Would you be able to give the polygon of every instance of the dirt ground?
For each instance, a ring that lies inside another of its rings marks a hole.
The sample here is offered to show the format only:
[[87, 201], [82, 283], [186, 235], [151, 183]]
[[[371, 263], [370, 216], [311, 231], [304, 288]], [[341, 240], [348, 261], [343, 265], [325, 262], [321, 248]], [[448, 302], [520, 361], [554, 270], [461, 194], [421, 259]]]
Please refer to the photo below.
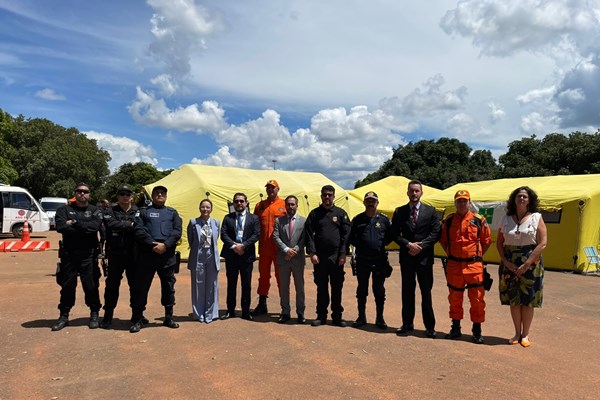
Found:
[[[58, 234], [52, 232], [33, 240], [51, 240], [52, 250], [38, 253], [0, 253], [0, 399], [156, 398], [187, 399], [279, 399], [314, 398], [319, 399], [496, 398], [591, 399], [600, 388], [600, 281], [598, 277], [548, 271], [545, 277], [544, 307], [536, 311], [530, 337], [533, 345], [527, 349], [506, 344], [513, 331], [508, 308], [499, 305], [497, 290], [497, 265], [489, 267], [495, 282], [487, 297], [486, 323], [482, 326], [486, 345], [474, 345], [467, 334], [459, 341], [443, 340], [443, 333], [449, 329], [447, 290], [440, 264], [435, 265], [434, 303], [437, 319], [438, 339], [425, 338], [419, 309], [415, 319], [416, 332], [404, 337], [395, 336], [395, 329], [401, 324], [400, 279], [397, 254], [392, 255], [395, 271], [386, 283], [387, 297], [385, 317], [390, 327], [384, 332], [369, 324], [363, 329], [288, 324], [278, 325], [279, 298], [272, 286], [268, 314], [251, 322], [238, 318], [206, 324], [191, 321], [190, 279], [184, 265], [177, 281], [175, 314], [181, 328], [174, 330], [161, 326], [163, 310], [160, 304], [160, 287], [157, 277], [153, 283], [146, 314], [152, 323], [137, 334], [130, 334], [127, 286], [123, 284], [112, 330], [91, 330], [87, 327], [89, 311], [83, 303], [83, 290], [78, 286], [77, 303], [71, 313], [71, 325], [59, 332], [49, 330], [58, 316], [59, 289], [52, 276], [56, 263]], [[355, 296], [356, 282], [348, 266], [344, 293], [345, 319], [351, 323], [357, 316]], [[316, 292], [309, 265], [305, 271], [307, 318], [314, 318]], [[225, 309], [226, 280], [223, 272], [220, 276], [220, 309]], [[370, 294], [367, 318], [374, 323], [374, 303]], [[471, 322], [464, 320], [463, 332], [470, 333]], [[254, 291], [258, 275], [255, 265]]]

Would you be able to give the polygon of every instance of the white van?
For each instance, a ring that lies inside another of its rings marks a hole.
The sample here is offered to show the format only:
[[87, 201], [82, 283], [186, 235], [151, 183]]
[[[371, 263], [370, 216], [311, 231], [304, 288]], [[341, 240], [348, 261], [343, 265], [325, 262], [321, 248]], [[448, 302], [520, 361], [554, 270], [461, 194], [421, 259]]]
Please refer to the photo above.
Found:
[[27, 220], [31, 232], [39, 232], [48, 231], [50, 227], [49, 217], [37, 201], [31, 195], [26, 189], [14, 186], [0, 185], [0, 233], [11, 233], [19, 239], [22, 235], [24, 221]]
[[42, 207], [48, 216], [50, 221], [50, 229], [56, 229], [55, 218], [56, 210], [61, 207], [68, 204], [68, 198], [52, 197], [42, 197], [39, 202]]

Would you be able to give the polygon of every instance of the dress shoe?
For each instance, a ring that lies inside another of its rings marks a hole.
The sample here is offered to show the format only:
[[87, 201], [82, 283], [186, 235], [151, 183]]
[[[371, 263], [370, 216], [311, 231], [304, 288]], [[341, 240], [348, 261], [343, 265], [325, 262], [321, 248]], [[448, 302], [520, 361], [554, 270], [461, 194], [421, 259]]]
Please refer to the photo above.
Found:
[[235, 318], [236, 316], [235, 312], [233, 311], [228, 311], [220, 317], [221, 320], [225, 320], [231, 318]]
[[172, 329], [175, 329], [179, 328], [179, 324], [173, 320], [172, 316], [166, 316], [162, 324], [164, 326], [166, 326]]
[[366, 317], [364, 316], [359, 316], [354, 322], [351, 327], [358, 328], [367, 324]]
[[143, 321], [140, 319], [131, 326], [129, 330], [131, 334], [132, 333], [136, 333], [140, 331], [142, 329], [143, 325]]
[[397, 335], [402, 335], [410, 332], [414, 330], [414, 326], [403, 325], [395, 331]]
[[69, 322], [68, 318], [69, 314], [68, 313], [64, 313], [63, 315], [62, 313], [56, 323], [52, 326], [52, 331], [57, 331], [61, 330], [66, 326], [70, 323]]
[[339, 327], [345, 327], [347, 326], [346, 322], [340, 319], [338, 321], [337, 319], [332, 321], [332, 324]]
[[287, 322], [291, 320], [291, 318], [289, 314], [281, 314], [280, 317], [277, 322], [282, 324]]
[[311, 322], [311, 326], [316, 327], [323, 325], [327, 325], [326, 324], [327, 319], [325, 318], [321, 318], [323, 319], [316, 319]]
[[89, 328], [92, 329], [97, 329], [99, 326], [99, 315], [98, 311], [92, 311], [90, 314]]
[[375, 325], [380, 329], [384, 330], [388, 328], [388, 326], [383, 317], [379, 316], [381, 317], [377, 317], [376, 320]]
[[105, 316], [100, 323], [100, 328], [105, 329], [109, 329], [112, 325], [112, 318], [110, 317]]
[[306, 323], [306, 319], [304, 318], [303, 314], [298, 314], [297, 319], [297, 323], [300, 324], [304, 324]]
[[245, 320], [252, 321], [253, 319], [253, 317], [251, 313], [247, 312], [243, 312], [241, 318]]
[[426, 329], [425, 335], [429, 338], [435, 339], [436, 337], [436, 331], [433, 329]]

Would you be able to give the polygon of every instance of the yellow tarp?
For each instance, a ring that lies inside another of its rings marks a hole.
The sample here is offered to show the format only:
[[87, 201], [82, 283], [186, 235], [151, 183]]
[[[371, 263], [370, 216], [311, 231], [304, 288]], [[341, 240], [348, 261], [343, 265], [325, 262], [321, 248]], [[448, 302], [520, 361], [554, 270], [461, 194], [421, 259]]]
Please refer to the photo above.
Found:
[[209, 198], [213, 203], [212, 217], [222, 221], [224, 216], [229, 212], [229, 204], [236, 192], [241, 192], [247, 195], [250, 205], [250, 212], [253, 212], [255, 205], [261, 200], [266, 198], [265, 185], [268, 180], [275, 179], [280, 186], [279, 197], [284, 198], [292, 194], [298, 197], [299, 201], [298, 213], [306, 217], [309, 212], [320, 204], [320, 191], [322, 186], [329, 184], [335, 187], [336, 193], [335, 204], [348, 212], [348, 194], [344, 189], [320, 173], [300, 172], [294, 172], [279, 170], [257, 170], [189, 164], [185, 164], [167, 176], [158, 181], [143, 187], [149, 194], [155, 185], [162, 185], [168, 188], [167, 205], [176, 208], [183, 220], [183, 233], [182, 242], [179, 248], [184, 258], [188, 256], [189, 249], [187, 243], [186, 227], [190, 219], [199, 216], [199, 203], [202, 199]]
[[[465, 189], [470, 192], [472, 201], [483, 214], [495, 206], [499, 211], [498, 204], [507, 200], [510, 193], [519, 186], [530, 186], [538, 195], [548, 230], [548, 245], [543, 254], [545, 268], [588, 272], [588, 262], [583, 249], [586, 245], [598, 248], [600, 241], [600, 174], [589, 175], [575, 175], [505, 179], [458, 184], [423, 199], [425, 203], [430, 204], [446, 215], [454, 211], [453, 196], [458, 189]], [[498, 263], [499, 259], [495, 246], [496, 230], [498, 215], [494, 213], [492, 226], [494, 242], [485, 257], [486, 261]], [[440, 256], [445, 255], [439, 244], [436, 248], [436, 255]]]

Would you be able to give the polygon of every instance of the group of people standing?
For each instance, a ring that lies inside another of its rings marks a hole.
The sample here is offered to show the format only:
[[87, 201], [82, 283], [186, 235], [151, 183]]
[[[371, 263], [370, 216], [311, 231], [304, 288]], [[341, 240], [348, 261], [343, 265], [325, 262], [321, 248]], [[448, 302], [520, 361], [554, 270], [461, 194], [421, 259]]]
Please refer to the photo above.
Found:
[[[378, 211], [379, 198], [375, 192], [366, 192], [363, 202], [366, 210], [350, 220], [345, 211], [334, 204], [335, 188], [329, 184], [321, 188], [321, 204], [304, 217], [297, 214], [298, 197], [291, 195], [281, 200], [277, 181], [269, 180], [265, 185], [267, 198], [256, 204], [253, 214], [249, 212], [247, 195], [237, 192], [233, 197], [233, 210], [221, 222], [211, 217], [213, 203], [207, 198], [199, 203], [200, 216], [190, 220], [187, 227], [189, 247], [188, 266], [191, 275], [192, 313], [195, 320], [207, 323], [236, 317], [238, 276], [241, 282], [241, 318], [248, 320], [267, 312], [272, 269], [277, 281], [281, 310], [278, 323], [291, 321], [290, 286], [293, 276], [295, 291], [296, 323], [305, 324], [304, 271], [307, 257], [313, 265], [313, 275], [317, 290], [315, 326], [326, 325], [330, 309], [332, 325], [344, 327], [342, 294], [347, 256], [353, 246], [352, 271], [358, 282], [356, 293], [358, 317], [352, 325], [357, 328], [367, 324], [366, 306], [370, 279], [376, 306], [375, 325], [381, 329], [388, 329], [384, 317], [385, 281], [393, 271], [385, 247], [394, 240], [400, 247], [400, 267], [402, 283], [402, 325], [395, 333], [403, 336], [414, 330], [415, 296], [417, 281], [421, 292], [421, 308], [426, 337], [437, 338], [431, 292], [433, 285], [434, 244], [439, 241], [448, 257], [444, 267], [449, 293], [451, 328], [445, 338], [456, 339], [462, 336], [463, 296], [466, 290], [471, 305], [472, 339], [476, 344], [484, 343], [481, 324], [485, 321], [485, 270], [482, 257], [491, 245], [491, 231], [485, 218], [471, 211], [470, 193], [460, 189], [454, 197], [456, 211], [441, 221], [435, 209], [421, 202], [422, 184], [415, 180], [408, 182], [408, 203], [396, 209], [391, 220]], [[174, 329], [179, 326], [173, 319], [175, 272], [175, 247], [181, 236], [182, 222], [175, 209], [165, 206], [167, 189], [159, 185], [152, 190], [152, 205], [143, 210], [131, 205], [131, 190], [126, 186], [119, 188], [117, 204], [103, 213], [87, 202], [90, 187], [81, 183], [75, 190], [75, 202], [56, 212], [57, 230], [63, 234], [63, 250], [57, 280], [61, 286], [60, 317], [52, 330], [59, 330], [68, 324], [68, 314], [75, 301], [76, 276], [80, 275], [87, 305], [90, 309], [90, 328], [110, 328], [118, 297], [119, 285], [124, 271], [129, 282], [132, 313], [130, 333], [138, 332], [148, 321], [143, 314], [154, 273], [158, 273], [161, 281], [161, 302], [165, 309], [164, 325]], [[528, 347], [531, 343], [528, 336], [534, 308], [542, 305], [543, 264], [540, 256], [547, 243], [546, 227], [539, 211], [537, 195], [529, 187], [519, 187], [509, 195], [506, 213], [498, 229], [497, 248], [501, 258], [499, 287], [501, 303], [509, 305], [516, 333], [508, 342]], [[94, 266], [97, 233], [102, 223], [106, 226], [108, 273], [106, 284], [104, 318], [99, 322], [100, 301], [98, 291], [99, 274]], [[221, 257], [225, 259], [227, 286], [226, 313], [219, 316], [218, 277]], [[251, 279], [257, 244], [259, 254], [258, 305], [251, 311]], [[219, 236], [223, 244], [221, 254], [218, 245]]]

